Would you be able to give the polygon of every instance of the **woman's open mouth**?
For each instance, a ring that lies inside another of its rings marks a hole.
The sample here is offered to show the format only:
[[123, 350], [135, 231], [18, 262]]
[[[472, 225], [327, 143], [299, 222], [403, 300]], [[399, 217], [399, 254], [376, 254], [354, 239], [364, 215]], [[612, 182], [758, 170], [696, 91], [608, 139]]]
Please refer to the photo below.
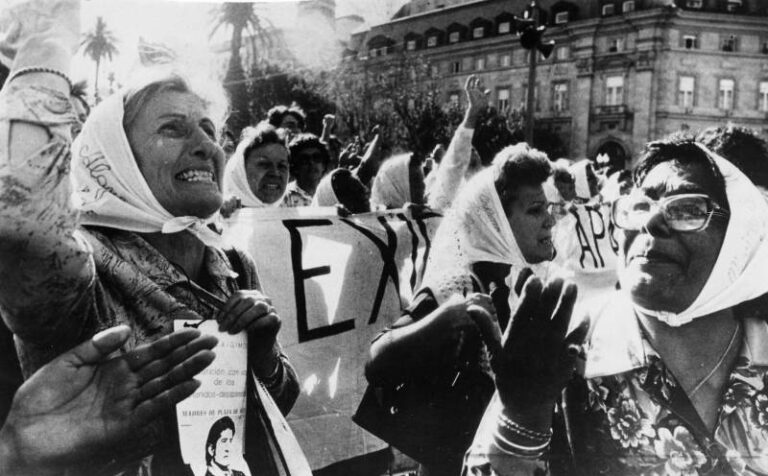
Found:
[[188, 169], [176, 174], [175, 179], [186, 182], [198, 182], [215, 183], [215, 176], [213, 172], [209, 170], [201, 169]]
[[265, 183], [262, 187], [265, 191], [272, 192], [279, 192], [281, 189], [281, 184], [277, 183]]

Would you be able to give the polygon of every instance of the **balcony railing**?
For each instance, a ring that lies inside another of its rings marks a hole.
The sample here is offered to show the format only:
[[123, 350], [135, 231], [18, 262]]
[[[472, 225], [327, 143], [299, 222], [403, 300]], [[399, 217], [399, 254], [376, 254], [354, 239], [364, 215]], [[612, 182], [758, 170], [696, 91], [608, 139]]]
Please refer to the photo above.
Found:
[[607, 105], [597, 106], [596, 111], [597, 115], [622, 115], [626, 114], [630, 112], [626, 104], [621, 104], [619, 105]]

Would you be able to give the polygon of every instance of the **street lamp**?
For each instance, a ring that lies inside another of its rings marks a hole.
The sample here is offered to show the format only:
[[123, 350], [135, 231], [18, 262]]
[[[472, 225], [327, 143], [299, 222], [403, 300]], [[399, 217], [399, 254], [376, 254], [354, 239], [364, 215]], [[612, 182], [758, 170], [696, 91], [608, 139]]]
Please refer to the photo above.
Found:
[[526, 103], [526, 119], [525, 139], [529, 146], [533, 144], [535, 89], [537, 58], [536, 50], [541, 53], [544, 58], [549, 58], [555, 46], [554, 40], [542, 42], [542, 38], [547, 26], [539, 24], [541, 12], [536, 0], [531, 0], [524, 13], [522, 18], [515, 16], [514, 21], [516, 30], [522, 47], [529, 51], [529, 61], [528, 84]]

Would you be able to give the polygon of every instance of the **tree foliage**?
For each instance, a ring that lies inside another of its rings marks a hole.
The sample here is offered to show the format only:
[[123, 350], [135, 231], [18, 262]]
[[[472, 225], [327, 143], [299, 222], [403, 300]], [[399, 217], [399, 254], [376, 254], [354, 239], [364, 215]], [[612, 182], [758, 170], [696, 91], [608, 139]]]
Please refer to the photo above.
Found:
[[254, 121], [266, 119], [267, 111], [273, 106], [282, 104], [287, 105], [296, 104], [303, 109], [307, 116], [306, 127], [307, 131], [320, 135], [322, 128], [322, 119], [325, 114], [332, 113], [335, 109], [334, 104], [321, 94], [322, 85], [327, 75], [326, 73], [317, 73], [310, 71], [290, 70], [273, 64], [264, 63], [253, 69], [250, 85], [250, 111]]
[[395, 150], [405, 150], [427, 155], [437, 143], [447, 143], [461, 119], [461, 112], [446, 104], [439, 82], [431, 78], [431, 65], [421, 56], [406, 54], [393, 55], [385, 64], [369, 67], [366, 63], [354, 62], [344, 63], [332, 73], [324, 84], [324, 93], [336, 106], [337, 119], [351, 135], [365, 135], [375, 124], [384, 128], [384, 145]]
[[224, 87], [230, 98], [231, 111], [227, 121], [227, 125], [237, 136], [243, 128], [252, 123], [249, 104], [250, 104], [248, 82], [241, 53], [245, 39], [246, 64], [256, 64], [262, 51], [268, 51], [272, 46], [272, 37], [268, 29], [263, 26], [261, 18], [256, 14], [253, 3], [222, 3], [213, 12], [215, 16], [213, 26], [210, 34], [211, 38], [221, 27], [229, 27], [233, 30], [230, 42], [230, 54], [226, 73], [224, 79]]
[[83, 53], [95, 62], [94, 96], [97, 103], [99, 99], [99, 91], [98, 86], [99, 72], [101, 61], [106, 58], [111, 61], [114, 55], [118, 53], [117, 41], [112, 32], [108, 30], [107, 26], [102, 17], [98, 16], [94, 29], [84, 34], [81, 46], [84, 47]]

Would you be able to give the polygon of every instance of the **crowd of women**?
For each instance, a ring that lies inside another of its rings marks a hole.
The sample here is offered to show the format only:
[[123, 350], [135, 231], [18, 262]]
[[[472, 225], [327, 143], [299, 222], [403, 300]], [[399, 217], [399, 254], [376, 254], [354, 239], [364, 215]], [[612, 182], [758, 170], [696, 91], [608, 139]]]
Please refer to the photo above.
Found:
[[[189, 474], [180, 454], [174, 406], [198, 388], [194, 377], [213, 361], [216, 339], [192, 329], [173, 332], [174, 319], [217, 320], [220, 332], [248, 335], [248, 379], [259, 380], [285, 415], [298, 397], [298, 377], [279, 344], [280, 312], [262, 292], [254, 261], [240, 250], [222, 248], [219, 220], [243, 207], [336, 206], [342, 215], [405, 207], [418, 214], [428, 209], [443, 214], [421, 287], [407, 308], [373, 341], [365, 373], [375, 398], [364, 400], [358, 413], [360, 424], [416, 458], [424, 475], [591, 474], [768, 474], [768, 324], [766, 316], [768, 245], [768, 151], [759, 137], [739, 128], [713, 128], [697, 136], [673, 135], [648, 144], [630, 173], [586, 161], [553, 160], [524, 143], [506, 146], [491, 157], [479, 157], [471, 146], [477, 119], [488, 103], [478, 78], [467, 79], [467, 111], [445, 152], [437, 147], [427, 168], [415, 153], [384, 158], [378, 134], [367, 144], [341, 148], [331, 133], [333, 117], [326, 117], [320, 136], [304, 132], [304, 114], [295, 107], [275, 107], [266, 119], [236, 136], [221, 130], [227, 103], [220, 89], [167, 66], [138, 74], [128, 86], [96, 106], [80, 129], [67, 73], [79, 42], [79, 1], [59, 0], [30, 20], [8, 28], [0, 46], [13, 65], [0, 97], [0, 313], [16, 347], [1, 352], [16, 359], [26, 380], [17, 391], [0, 434], [0, 474], [87, 474], [166, 475]], [[244, 457], [252, 474], [280, 474], [270, 463], [270, 448], [250, 426]], [[386, 432], [385, 421], [367, 418], [377, 405], [392, 415], [419, 407], [410, 431]], [[259, 403], [249, 395], [246, 424], [257, 417]], [[370, 475], [384, 469], [359, 464]], [[214, 474], [232, 474], [228, 467], [218, 466]], [[358, 474], [342, 463], [336, 471]]]

